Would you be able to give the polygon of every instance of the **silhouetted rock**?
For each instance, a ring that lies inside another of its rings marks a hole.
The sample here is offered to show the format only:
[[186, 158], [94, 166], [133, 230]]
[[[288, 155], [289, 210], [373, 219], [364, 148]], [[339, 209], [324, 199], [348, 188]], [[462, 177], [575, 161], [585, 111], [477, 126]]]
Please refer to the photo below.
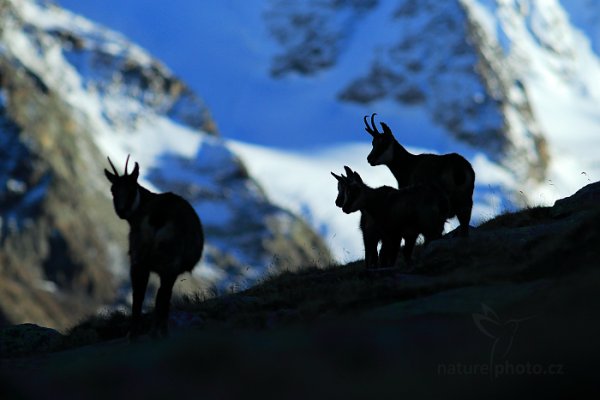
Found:
[[8, 326], [0, 328], [0, 358], [28, 355], [35, 353], [45, 353], [57, 350], [62, 343], [63, 335], [53, 329], [43, 327], [33, 324], [22, 324], [20, 325]]
[[579, 190], [573, 195], [556, 201], [553, 208], [553, 212], [557, 215], [566, 212], [575, 210], [579, 208], [590, 207], [594, 207], [600, 205], [600, 182], [596, 182], [587, 185]]

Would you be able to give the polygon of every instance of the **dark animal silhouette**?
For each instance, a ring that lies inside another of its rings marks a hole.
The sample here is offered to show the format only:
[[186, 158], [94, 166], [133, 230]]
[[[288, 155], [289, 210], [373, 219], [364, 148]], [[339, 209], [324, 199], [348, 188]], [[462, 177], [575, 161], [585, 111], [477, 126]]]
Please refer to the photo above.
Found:
[[440, 186], [448, 196], [449, 202], [449, 208], [448, 219], [457, 216], [460, 224], [459, 231], [460, 236], [468, 236], [473, 202], [472, 198], [474, 189], [475, 173], [470, 163], [463, 157], [456, 153], [440, 155], [430, 154], [413, 154], [406, 150], [395, 138], [391, 130], [385, 123], [381, 122], [382, 133], [378, 131], [374, 122], [375, 112], [371, 117], [371, 127], [367, 120], [367, 116], [364, 117], [365, 129], [372, 137], [372, 149], [367, 158], [370, 165], [386, 165], [397, 180], [399, 188], [422, 183], [434, 183]]
[[380, 237], [382, 242], [382, 251], [379, 256], [381, 266], [394, 266], [402, 237], [405, 241], [403, 252], [406, 261], [410, 262], [415, 243], [419, 234], [423, 234], [426, 246], [433, 239], [441, 238], [448, 211], [448, 199], [443, 190], [434, 184], [419, 184], [400, 189], [395, 189], [388, 186], [373, 188], [366, 185], [358, 173], [345, 166], [347, 177], [339, 177], [338, 182], [342, 182], [344, 192], [342, 210], [346, 213], [360, 212], [372, 219], [373, 226], [368, 227], [376, 232], [372, 237]]
[[[359, 226], [362, 234], [365, 256], [365, 264], [366, 268], [375, 268], [388, 265], [393, 264], [394, 260], [389, 260], [389, 249], [394, 248], [398, 251], [399, 244], [395, 245], [384, 239], [383, 233], [376, 223], [372, 216], [366, 212], [361, 212], [361, 214]], [[337, 175], [331, 172], [338, 182], [338, 194], [335, 201], [336, 207], [343, 208], [346, 201], [346, 193], [348, 189], [352, 184], [352, 174], [349, 176]], [[380, 242], [382, 243], [380, 253], [378, 255], [377, 247]], [[395, 190], [395, 189], [385, 186], [386, 190]]]
[[168, 317], [173, 286], [178, 275], [193, 269], [200, 259], [203, 251], [204, 237], [201, 221], [192, 206], [180, 196], [172, 193], [153, 193], [138, 184], [139, 166], [137, 161], [131, 174], [127, 173], [128, 156], [125, 165], [125, 173], [120, 176], [109, 158], [113, 173], [104, 170], [106, 177], [112, 184], [111, 189], [115, 211], [120, 218], [126, 220], [130, 226], [129, 239], [130, 274], [133, 294], [131, 338], [137, 337], [141, 332], [141, 312], [150, 272], [156, 272], [160, 278], [160, 287], [156, 296], [153, 328], [151, 332], [153, 336], [166, 336], [168, 332]]

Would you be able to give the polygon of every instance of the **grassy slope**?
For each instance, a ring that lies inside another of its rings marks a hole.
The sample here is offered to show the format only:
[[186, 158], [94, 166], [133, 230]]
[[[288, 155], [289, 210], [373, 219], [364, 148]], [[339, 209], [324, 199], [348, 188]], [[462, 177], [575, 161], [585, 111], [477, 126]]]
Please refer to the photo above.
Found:
[[[457, 391], [508, 393], [526, 386], [535, 387], [537, 395], [593, 380], [600, 356], [598, 344], [600, 305], [597, 294], [600, 283], [600, 270], [597, 266], [600, 240], [600, 207], [596, 201], [547, 208], [533, 208], [498, 217], [473, 230], [470, 239], [448, 237], [419, 250], [414, 272], [392, 270], [375, 273], [365, 271], [359, 262], [322, 269], [310, 268], [269, 278], [246, 291], [205, 300], [189, 299], [177, 302], [173, 314], [178, 320], [187, 319], [186, 327], [174, 328], [170, 339], [161, 341], [146, 339], [131, 345], [123, 337], [127, 329], [127, 318], [120, 314], [91, 318], [52, 343], [62, 351], [8, 358], [1, 362], [11, 390], [35, 397], [50, 391], [80, 396], [112, 397], [133, 390], [152, 396], [177, 392], [182, 394], [203, 393], [208, 397], [241, 397], [249, 394], [290, 395], [300, 398], [314, 394], [358, 397], [407, 394], [446, 394]], [[488, 317], [480, 329], [474, 320], [488, 309]], [[36, 387], [27, 384], [33, 371], [36, 377]]]

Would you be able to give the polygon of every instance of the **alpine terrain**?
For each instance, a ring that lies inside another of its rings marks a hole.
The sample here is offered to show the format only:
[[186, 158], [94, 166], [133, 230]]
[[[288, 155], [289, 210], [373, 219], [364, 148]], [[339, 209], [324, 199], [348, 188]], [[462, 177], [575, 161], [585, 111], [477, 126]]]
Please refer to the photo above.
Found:
[[0, 232], [0, 322], [34, 321], [57, 327], [65, 327], [102, 305], [117, 304], [128, 300], [128, 259], [126, 253], [126, 223], [118, 219], [112, 208], [109, 186], [103, 174], [108, 155], [121, 169], [128, 154], [140, 164], [142, 184], [154, 191], [173, 191], [185, 197], [192, 203], [203, 221], [207, 242], [205, 255], [192, 277], [180, 279], [176, 286], [185, 291], [213, 287], [218, 291], [247, 286], [270, 270], [293, 269], [318, 259], [329, 260], [329, 254], [321, 239], [298, 217], [270, 202], [259, 185], [249, 176], [243, 163], [224, 144], [206, 106], [188, 87], [157, 60], [118, 34], [45, 2], [2, 0], [0, 6]]

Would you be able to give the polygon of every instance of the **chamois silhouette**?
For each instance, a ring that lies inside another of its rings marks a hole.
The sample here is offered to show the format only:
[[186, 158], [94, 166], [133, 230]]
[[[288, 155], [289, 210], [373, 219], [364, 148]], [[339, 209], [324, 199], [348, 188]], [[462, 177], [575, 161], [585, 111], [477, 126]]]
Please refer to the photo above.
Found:
[[475, 173], [470, 163], [461, 155], [454, 153], [440, 155], [430, 154], [412, 154], [401, 145], [395, 138], [390, 128], [385, 123], [380, 122], [383, 132], [379, 132], [374, 122], [375, 112], [371, 116], [371, 125], [367, 120], [367, 116], [364, 117], [365, 129], [372, 137], [372, 149], [367, 158], [370, 165], [386, 165], [397, 180], [399, 188], [422, 183], [434, 183], [440, 186], [448, 196], [449, 205], [448, 219], [457, 216], [460, 224], [458, 233], [462, 236], [468, 236], [473, 202], [472, 198], [474, 189]]
[[[365, 257], [365, 267], [369, 269], [387, 265], [393, 264], [394, 260], [389, 260], [389, 249], [394, 248], [398, 252], [399, 244], [394, 244], [389, 241], [384, 239], [384, 234], [373, 218], [369, 213], [361, 211], [361, 214], [359, 226], [362, 233]], [[347, 174], [350, 176], [338, 175], [332, 172], [332, 176], [338, 181], [338, 194], [335, 201], [336, 207], [343, 208], [346, 202], [347, 197], [346, 193], [353, 183], [353, 174]], [[380, 190], [395, 190], [395, 189], [385, 186]], [[377, 252], [377, 247], [380, 242], [382, 243], [380, 253]]]
[[405, 241], [403, 252], [406, 261], [410, 264], [413, 249], [418, 235], [423, 234], [426, 245], [433, 240], [441, 237], [449, 207], [447, 197], [442, 189], [435, 184], [422, 184], [396, 189], [386, 186], [372, 188], [366, 185], [358, 173], [345, 166], [346, 177], [334, 175], [342, 185], [344, 191], [342, 209], [347, 214], [359, 211], [363, 214], [367, 214], [372, 220], [374, 226], [368, 228], [375, 230], [381, 239], [382, 243], [382, 251], [379, 256], [381, 266], [394, 266], [402, 237]]
[[103, 170], [110, 183], [115, 211], [118, 217], [127, 221], [130, 227], [129, 240], [130, 273], [133, 296], [130, 338], [134, 339], [141, 334], [141, 312], [150, 272], [156, 272], [160, 278], [160, 287], [156, 296], [153, 326], [150, 333], [154, 336], [166, 336], [168, 332], [168, 317], [173, 286], [178, 275], [193, 269], [200, 259], [203, 251], [204, 239], [201, 221], [192, 206], [184, 198], [172, 193], [152, 193], [137, 182], [139, 175], [139, 166], [136, 161], [133, 171], [129, 174], [127, 170], [129, 155], [126, 160], [124, 174], [120, 176], [109, 157], [108, 161], [113, 171]]

